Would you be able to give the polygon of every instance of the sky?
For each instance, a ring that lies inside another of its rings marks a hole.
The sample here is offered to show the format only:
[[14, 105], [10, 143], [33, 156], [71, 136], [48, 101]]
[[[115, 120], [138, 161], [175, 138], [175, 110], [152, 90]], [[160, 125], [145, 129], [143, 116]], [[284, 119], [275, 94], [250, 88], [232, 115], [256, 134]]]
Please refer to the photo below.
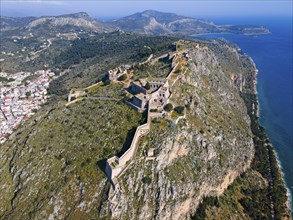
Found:
[[1, 16], [15, 16], [19, 17], [28, 16], [34, 16], [57, 15], [79, 12], [86, 12], [91, 16], [102, 20], [105, 19], [112, 19], [121, 17], [145, 10], [150, 9], [166, 12], [173, 12], [182, 15], [200, 18], [207, 18], [215, 16], [257, 16], [275, 16], [277, 15], [292, 16], [292, 0], [267, 0], [253, 1], [248, 0], [242, 1], [234, 0], [223, 1], [219, 0], [211, 1], [213, 0], [198, 1], [200, 0], [178, 1], [175, 0], [171, 1], [163, 0], [159, 1], [143, 0], [138, 0], [126, 1], [120, 0], [116, 1], [84, 0], [76, 1], [64, 0], [61, 1], [55, 0], [46, 1], [42, 0], [0, 0], [0, 7]]

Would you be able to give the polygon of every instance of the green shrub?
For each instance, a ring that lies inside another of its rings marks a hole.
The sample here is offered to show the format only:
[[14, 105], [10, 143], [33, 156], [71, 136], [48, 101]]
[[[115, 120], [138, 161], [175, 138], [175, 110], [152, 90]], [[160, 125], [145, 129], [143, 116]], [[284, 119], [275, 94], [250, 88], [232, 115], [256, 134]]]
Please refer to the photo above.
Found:
[[142, 178], [142, 182], [145, 184], [149, 185], [152, 181], [150, 177], [148, 176], [146, 176]]
[[151, 121], [154, 123], [160, 123], [162, 121], [158, 118], [155, 118]]
[[151, 88], [149, 83], [148, 81], [144, 87], [147, 91], [148, 90]]
[[169, 112], [173, 110], [173, 105], [170, 103], [169, 103], [165, 105], [164, 108], [165, 111]]
[[118, 79], [119, 81], [123, 81], [126, 80], [127, 77], [126, 74], [121, 75]]
[[174, 109], [174, 111], [178, 113], [179, 115], [183, 115], [184, 113], [184, 107], [182, 106], [176, 106]]

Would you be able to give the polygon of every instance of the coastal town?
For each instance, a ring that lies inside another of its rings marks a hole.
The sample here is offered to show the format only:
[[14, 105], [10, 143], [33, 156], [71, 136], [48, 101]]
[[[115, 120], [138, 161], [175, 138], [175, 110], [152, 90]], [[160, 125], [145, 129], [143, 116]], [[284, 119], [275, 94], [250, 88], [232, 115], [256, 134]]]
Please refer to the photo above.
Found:
[[52, 80], [58, 77], [54, 73], [49, 70], [40, 70], [33, 73], [29, 72], [21, 72], [10, 74], [4, 72], [0, 72], [0, 143], [4, 143], [9, 135], [16, 129], [18, 128], [21, 123], [25, 121], [29, 118], [40, 108], [42, 104], [46, 103], [48, 98], [47, 89], [51, 80]]

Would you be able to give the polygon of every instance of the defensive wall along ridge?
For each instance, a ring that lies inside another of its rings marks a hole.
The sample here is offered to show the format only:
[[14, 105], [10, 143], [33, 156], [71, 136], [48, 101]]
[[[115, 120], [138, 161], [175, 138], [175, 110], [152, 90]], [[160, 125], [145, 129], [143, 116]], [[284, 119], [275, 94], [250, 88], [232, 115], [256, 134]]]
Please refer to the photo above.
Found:
[[[145, 91], [145, 95], [147, 96], [147, 103], [144, 109], [136, 106], [136, 104], [129, 101], [125, 101], [125, 103], [139, 111], [146, 109], [147, 111], [147, 121], [145, 124], [138, 126], [136, 130], [130, 146], [128, 150], [120, 157], [116, 156], [107, 159], [106, 163], [105, 172], [108, 178], [116, 185], [118, 177], [127, 169], [135, 155], [137, 151], [139, 144], [139, 139], [150, 132], [152, 119], [155, 118], [161, 117], [165, 115], [163, 108], [164, 104], [168, 103], [171, 95], [171, 88], [180, 77], [176, 70], [180, 63], [180, 59], [183, 57], [187, 58], [188, 54], [188, 51], [184, 50], [173, 54], [166, 54], [152, 60], [152, 56], [151, 55], [147, 62], [154, 62], [158, 60], [162, 57], [170, 56], [172, 60], [172, 66], [170, 72], [166, 78], [150, 78], [147, 80], [154, 80], [153, 85], [156, 89], [149, 94]], [[103, 84], [103, 82], [99, 82], [86, 88], [80, 89], [71, 90], [68, 96], [68, 103], [65, 105], [67, 106], [73, 103], [86, 99], [94, 100], [113, 101], [119, 101], [119, 99], [112, 98], [106, 97], [85, 97], [87, 90], [94, 89]], [[125, 65], [116, 69], [108, 71], [109, 79], [114, 82], [117, 82], [117, 78], [123, 74], [127, 73], [127, 71], [132, 65]], [[161, 110], [156, 112], [150, 111], [154, 109]], [[145, 89], [141, 85], [140, 90]], [[178, 119], [174, 122], [177, 123]], [[173, 80], [170, 79], [173, 77]], [[157, 85], [159, 81], [159, 85]]]
[[108, 159], [106, 164], [106, 168], [105, 171], [109, 179], [113, 180], [114, 183], [115, 178], [119, 176], [126, 167], [126, 166], [130, 160], [134, 157], [138, 147], [139, 138], [149, 133], [150, 129], [151, 120], [150, 113], [150, 109], [148, 106], [147, 121], [145, 124], [141, 125], [137, 128], [135, 133], [131, 144], [128, 150], [120, 157], [114, 156]]
[[[108, 178], [112, 180], [114, 184], [117, 182], [117, 178], [122, 174], [125, 169], [127, 169], [128, 165], [134, 157], [138, 147], [139, 138], [149, 133], [151, 126], [151, 120], [154, 118], [162, 117], [164, 112], [151, 112], [150, 110], [154, 108], [159, 108], [155, 101], [159, 96], [162, 89], [166, 88], [170, 89], [169, 80], [172, 75], [176, 75], [176, 78], [172, 85], [176, 82], [180, 75], [174, 73], [179, 64], [178, 62], [172, 64], [172, 69], [168, 75], [164, 84], [157, 90], [150, 94], [150, 98], [148, 102], [147, 111], [147, 121], [145, 124], [141, 125], [137, 128], [135, 133], [131, 144], [129, 148], [121, 157], [113, 156], [107, 160], [106, 165], [105, 171], [108, 177]], [[165, 102], [168, 103], [171, 94], [169, 94]], [[132, 107], [133, 104], [129, 102], [125, 102]]]

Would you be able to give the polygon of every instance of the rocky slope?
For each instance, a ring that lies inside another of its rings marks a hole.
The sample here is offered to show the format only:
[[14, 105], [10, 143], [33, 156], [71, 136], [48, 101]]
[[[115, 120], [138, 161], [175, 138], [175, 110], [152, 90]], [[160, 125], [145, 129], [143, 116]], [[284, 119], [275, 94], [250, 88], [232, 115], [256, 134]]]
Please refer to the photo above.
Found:
[[36, 19], [36, 17], [21, 17], [23, 18], [15, 17], [6, 17], [4, 16], [0, 18], [0, 29], [3, 30], [7, 30], [17, 28], [23, 27], [27, 25], [32, 21]]
[[[171, 101], [186, 107], [186, 119], [181, 120], [178, 125], [163, 119], [153, 122], [151, 133], [142, 139], [136, 160], [132, 163], [127, 171], [119, 180], [115, 190], [109, 192], [110, 201], [104, 202], [102, 217], [108, 216], [119, 219], [188, 219], [195, 211], [203, 197], [213, 195], [220, 195], [237, 176], [249, 167], [254, 154], [253, 144], [249, 118], [243, 101], [240, 97], [238, 90], [230, 80], [230, 75], [222, 69], [215, 54], [208, 47], [185, 42], [181, 47], [188, 48], [189, 61], [183, 63], [179, 74], [182, 74], [179, 80], [174, 84]], [[144, 158], [148, 148], [155, 148], [155, 158]], [[238, 68], [240, 74], [242, 70]]]
[[[230, 78], [236, 72], [239, 76], [254, 68], [245, 68], [237, 51], [234, 47], [222, 42], [215, 43], [200, 41], [200, 43], [181, 41], [176, 46], [177, 51], [186, 51], [185, 56], [175, 58], [180, 64], [176, 73], [181, 75], [172, 88], [172, 102], [185, 107], [186, 117], [177, 124], [164, 119], [153, 121], [150, 133], [142, 139], [134, 161], [130, 164], [129, 168], [119, 179], [114, 191], [103, 172], [103, 161], [126, 146], [133, 133], [133, 126], [137, 126], [141, 116], [122, 103], [120, 104], [89, 101], [78, 103], [68, 107], [61, 107], [49, 112], [40, 112], [24, 127], [18, 130], [0, 149], [1, 161], [0, 168], [1, 184], [0, 195], [2, 199], [0, 205], [0, 219], [13, 219], [21, 217], [21, 219], [65, 218], [76, 219], [106, 218], [117, 219], [188, 219], [195, 211], [203, 197], [210, 195], [220, 195], [237, 176], [249, 167], [254, 154], [250, 122], [245, 105], [239, 94], [239, 87]], [[146, 151], [150, 148], [155, 148], [155, 158], [146, 158]]]
[[199, 19], [183, 16], [178, 15], [173, 13], [167, 13], [151, 10], [146, 11], [137, 13], [111, 22], [112, 25], [121, 29], [122, 30], [140, 33], [146, 34], [167, 35], [171, 34], [188, 35], [192, 35], [206, 33], [222, 33], [229, 32], [227, 33], [248, 34], [265, 34], [269, 33], [268, 29], [262, 27], [250, 25], [217, 25], [210, 21]]
[[67, 25], [72, 26], [79, 27], [82, 29], [89, 29], [95, 31], [100, 31], [98, 32], [114, 30], [109, 27], [107, 27], [107, 25], [100, 22], [98, 22], [91, 18], [87, 13], [81, 12], [79, 13], [71, 14], [67, 15], [55, 16], [41, 17], [34, 20], [29, 23], [26, 28], [27, 28], [31, 29], [44, 24], [54, 26], [65, 26]]
[[128, 135], [132, 134], [132, 130], [141, 123], [141, 115], [123, 104], [110, 101], [85, 101], [81, 103], [76, 103], [66, 107], [55, 108], [40, 112], [22, 128], [12, 135], [6, 144], [0, 147], [0, 170], [1, 176], [0, 183], [1, 187], [0, 192], [0, 219], [51, 219], [55, 218], [62, 219], [66, 217], [78, 219], [89, 219], [97, 215], [96, 211], [103, 197], [106, 180], [105, 175], [99, 167], [104, 158], [112, 156], [121, 150], [121, 146], [125, 143]]
[[185, 33], [189, 35], [191, 34], [200, 33], [217, 32], [217, 26], [211, 22], [206, 21], [187, 17], [178, 15], [173, 13], [165, 13], [152, 10], [146, 10], [148, 11], [141, 12], [119, 19], [112, 22], [113, 25], [118, 27], [123, 30], [136, 32], [140, 33], [151, 34], [164, 34]]
[[102, 22], [97, 21], [90, 17], [87, 13], [83, 12], [62, 15], [58, 16], [27, 17], [20, 18], [16, 17], [0, 17], [1, 31], [4, 32], [0, 34], [4, 35], [10, 32], [16, 36], [24, 35], [28, 38], [32, 36], [49, 37], [53, 37], [57, 35], [68, 33], [72, 34], [88, 32], [93, 33], [97, 33], [110, 32], [118, 29], [113, 27], [109, 24]]

